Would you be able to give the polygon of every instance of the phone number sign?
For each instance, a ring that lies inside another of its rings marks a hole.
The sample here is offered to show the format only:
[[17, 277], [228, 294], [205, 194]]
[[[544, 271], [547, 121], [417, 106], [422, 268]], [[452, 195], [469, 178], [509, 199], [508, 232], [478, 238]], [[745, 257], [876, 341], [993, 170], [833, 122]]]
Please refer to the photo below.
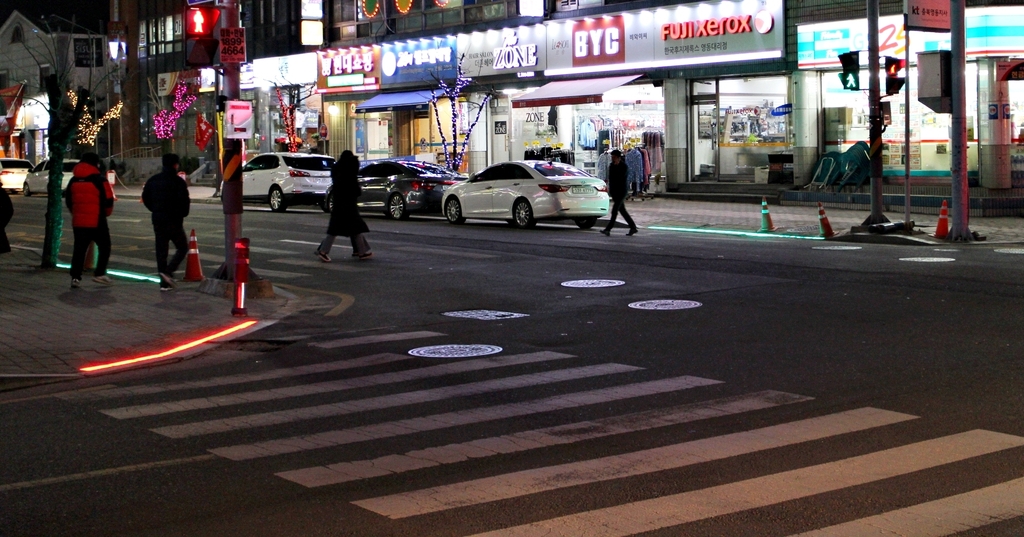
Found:
[[220, 53], [221, 63], [246, 63], [246, 55], [245, 29], [240, 27], [235, 28], [222, 28], [220, 31]]

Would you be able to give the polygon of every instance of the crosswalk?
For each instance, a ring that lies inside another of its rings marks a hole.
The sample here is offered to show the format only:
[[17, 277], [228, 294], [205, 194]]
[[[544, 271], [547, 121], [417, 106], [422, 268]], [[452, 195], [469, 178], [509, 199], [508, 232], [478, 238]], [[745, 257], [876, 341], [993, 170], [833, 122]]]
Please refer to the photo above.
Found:
[[[685, 524], [713, 523], [721, 517], [827, 496], [835, 499], [864, 486], [920, 476], [991, 455], [1018, 457], [1024, 452], [1024, 437], [993, 431], [967, 428], [929, 435], [911, 427], [925, 417], [875, 407], [833, 408], [805, 395], [771, 390], [742, 392], [719, 380], [687, 375], [662, 377], [642, 367], [548, 351], [437, 361], [395, 352], [412, 340], [445, 336], [424, 331], [336, 339], [310, 344], [309, 364], [188, 381], [119, 386], [64, 397], [70, 402], [90, 405], [108, 419], [150, 431], [168, 443], [190, 438], [226, 464], [259, 459], [280, 486], [319, 490], [358, 482], [359, 487], [339, 489], [356, 512], [382, 525], [471, 512], [475, 522], [454, 534], [488, 536], [627, 536], [663, 530], [680, 535]], [[787, 526], [798, 528], [792, 537], [906, 535], [933, 537], [955, 534], [1024, 516], [1024, 473], [1011, 480], [952, 493], [895, 509], [856, 510], [822, 525], [809, 518]], [[764, 471], [744, 467], [726, 480], [694, 483], [670, 477], [731, 461], [774, 457], [810, 453], [809, 463]], [[530, 502], [576, 494], [603, 498], [597, 502], [570, 503], [538, 513], [528, 508]], [[614, 493], [619, 485], [643, 479], [658, 483], [660, 492], [633, 497]], [[825, 451], [832, 441], [855, 443], [866, 436], [889, 438], [840, 455]], [[401, 486], [378, 487], [375, 480], [402, 475]], [[398, 412], [398, 417], [382, 420], [383, 410]], [[371, 345], [393, 352], [361, 352]], [[371, 449], [340, 449], [349, 445], [375, 446]], [[492, 518], [478, 515], [492, 510], [503, 515]], [[706, 424], [733, 429], [725, 433]]]

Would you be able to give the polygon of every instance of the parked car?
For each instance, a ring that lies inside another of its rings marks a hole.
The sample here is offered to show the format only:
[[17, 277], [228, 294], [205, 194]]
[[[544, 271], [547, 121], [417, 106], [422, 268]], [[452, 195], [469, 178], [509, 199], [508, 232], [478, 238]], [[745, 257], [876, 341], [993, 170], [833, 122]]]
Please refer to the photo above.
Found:
[[243, 200], [268, 203], [273, 211], [282, 212], [292, 205], [308, 205], [315, 204], [325, 208], [326, 194], [331, 183], [330, 170], [335, 160], [330, 156], [295, 153], [265, 153], [256, 156], [243, 166]]
[[22, 190], [25, 179], [27, 175], [33, 167], [31, 162], [23, 159], [5, 158], [0, 158], [0, 188], [7, 190]]
[[[377, 160], [368, 162], [360, 168], [359, 183], [363, 193], [357, 201], [360, 208], [382, 208], [385, 215], [393, 219], [404, 219], [414, 212], [440, 212], [443, 192], [450, 186], [467, 178], [434, 163], [414, 161], [386, 160]], [[324, 210], [329, 211], [333, 201], [330, 191]]]
[[571, 219], [582, 229], [593, 227], [599, 217], [605, 216], [609, 209], [609, 199], [605, 182], [575, 167], [557, 162], [539, 161], [518, 161], [495, 164], [475, 174], [467, 181], [453, 185], [444, 192], [443, 210], [448, 222], [461, 225], [467, 218], [484, 219], [502, 219], [519, 228], [533, 227], [537, 220]]
[[[33, 168], [26, 178], [22, 192], [26, 196], [31, 196], [37, 194], [48, 195], [48, 190], [49, 174], [52, 167], [51, 160], [47, 159], [42, 161]], [[63, 178], [61, 187], [62, 191], [66, 188], [72, 177], [73, 168], [80, 162], [76, 159], [65, 159], [63, 162]]]

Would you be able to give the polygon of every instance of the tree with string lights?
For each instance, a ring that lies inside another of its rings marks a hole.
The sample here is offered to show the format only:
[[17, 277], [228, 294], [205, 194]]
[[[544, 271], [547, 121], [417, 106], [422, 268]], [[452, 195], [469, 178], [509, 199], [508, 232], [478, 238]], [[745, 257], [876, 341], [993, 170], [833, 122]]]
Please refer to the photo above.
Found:
[[[454, 172], [458, 173], [464, 160], [471, 133], [477, 124], [484, 109], [491, 98], [490, 94], [485, 95], [484, 99], [478, 104], [475, 116], [465, 131], [463, 139], [459, 141], [459, 123], [461, 118], [458, 104], [464, 89], [470, 85], [472, 79], [466, 76], [462, 66], [465, 55], [463, 54], [458, 60], [456, 67], [456, 79], [450, 84], [443, 79], [435, 77], [438, 84], [438, 89], [431, 89], [431, 102], [437, 129], [441, 138], [446, 167]], [[451, 112], [450, 139], [446, 136], [438, 111], [438, 101], [445, 97], [449, 102]]]

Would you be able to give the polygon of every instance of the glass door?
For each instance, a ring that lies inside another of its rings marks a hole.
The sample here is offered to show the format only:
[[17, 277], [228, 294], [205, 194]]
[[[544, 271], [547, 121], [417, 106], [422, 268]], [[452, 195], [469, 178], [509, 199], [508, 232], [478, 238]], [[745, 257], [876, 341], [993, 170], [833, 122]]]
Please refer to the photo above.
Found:
[[709, 81], [693, 81], [691, 87], [691, 113], [692, 123], [691, 134], [692, 138], [690, 146], [692, 150], [691, 158], [692, 168], [691, 173], [692, 181], [717, 181], [719, 177], [719, 126], [718, 87], [717, 80]]

